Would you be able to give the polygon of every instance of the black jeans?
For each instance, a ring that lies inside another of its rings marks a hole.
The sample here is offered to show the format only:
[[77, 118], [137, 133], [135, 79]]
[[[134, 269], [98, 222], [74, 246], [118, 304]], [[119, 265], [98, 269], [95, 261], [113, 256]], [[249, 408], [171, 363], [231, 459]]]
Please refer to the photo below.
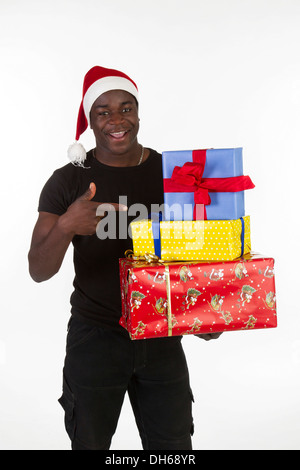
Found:
[[125, 394], [128, 391], [142, 443], [143, 449], [188, 450], [192, 449], [191, 438], [193, 431], [192, 406], [192, 394], [189, 383], [189, 375], [180, 337], [134, 340], [118, 332], [88, 325], [71, 317], [67, 339], [67, 346], [63, 377], [63, 393], [59, 401], [65, 411], [65, 426], [71, 440], [73, 450], [94, 450], [109, 449], [112, 437], [115, 433]]

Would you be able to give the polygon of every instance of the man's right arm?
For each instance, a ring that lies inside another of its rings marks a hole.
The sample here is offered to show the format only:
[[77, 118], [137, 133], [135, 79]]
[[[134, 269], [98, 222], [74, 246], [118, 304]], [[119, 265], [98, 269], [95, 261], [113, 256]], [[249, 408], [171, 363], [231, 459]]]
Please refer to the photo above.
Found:
[[59, 271], [61, 265], [68, 247], [73, 237], [73, 235], [64, 231], [61, 216], [45, 212], [40, 212], [33, 232], [30, 250], [28, 256], [30, 274], [33, 280], [37, 282], [41, 282], [49, 279]]
[[96, 211], [99, 203], [91, 201], [96, 192], [96, 187], [94, 183], [91, 183], [87, 191], [72, 204], [64, 214], [60, 216], [52, 213], [44, 212], [40, 212], [33, 232], [30, 250], [28, 256], [30, 274], [34, 281], [41, 282], [49, 279], [58, 272], [70, 243], [76, 234], [89, 235], [95, 233], [98, 220], [100, 219], [96, 217]]
[[[30, 275], [34, 281], [41, 282], [49, 279], [58, 272], [70, 243], [75, 235], [95, 235], [98, 222], [103, 218], [104, 214], [96, 213], [101, 204], [92, 200], [96, 192], [96, 187], [94, 183], [91, 183], [87, 191], [80, 197], [72, 203], [64, 214], [60, 216], [52, 213], [44, 212], [40, 212], [33, 232], [30, 250], [28, 255]], [[108, 204], [111, 209], [118, 210], [127, 210], [127, 207], [119, 204]]]

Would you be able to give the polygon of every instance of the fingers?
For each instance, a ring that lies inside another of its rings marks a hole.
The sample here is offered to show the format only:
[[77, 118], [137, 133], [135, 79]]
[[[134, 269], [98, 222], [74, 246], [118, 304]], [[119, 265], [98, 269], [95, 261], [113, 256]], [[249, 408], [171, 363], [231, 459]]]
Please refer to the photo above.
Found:
[[218, 332], [220, 333], [214, 333], [200, 334], [194, 335], [200, 338], [206, 340], [204, 341], [209, 341], [214, 339], [218, 339], [222, 334], [222, 332]]
[[127, 211], [128, 209], [128, 207], [126, 205], [114, 203], [100, 203], [102, 204], [98, 205], [96, 212], [96, 216], [103, 217], [104, 217], [105, 213], [109, 211]]

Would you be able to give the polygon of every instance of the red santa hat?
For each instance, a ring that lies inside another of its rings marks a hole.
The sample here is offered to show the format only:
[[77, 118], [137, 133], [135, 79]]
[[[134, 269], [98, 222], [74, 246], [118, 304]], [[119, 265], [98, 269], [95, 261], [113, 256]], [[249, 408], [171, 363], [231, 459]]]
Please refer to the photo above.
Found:
[[138, 90], [137, 86], [133, 80], [121, 71], [106, 68], [99, 66], [95, 66], [87, 72], [84, 78], [82, 99], [79, 110], [77, 122], [76, 134], [75, 138], [76, 142], [69, 147], [68, 152], [68, 156], [74, 165], [83, 166], [84, 161], [86, 158], [86, 152], [82, 144], [78, 142], [81, 135], [87, 128], [90, 124], [90, 112], [93, 104], [100, 95], [108, 91], [117, 89], [126, 91], [132, 94], [138, 102]]

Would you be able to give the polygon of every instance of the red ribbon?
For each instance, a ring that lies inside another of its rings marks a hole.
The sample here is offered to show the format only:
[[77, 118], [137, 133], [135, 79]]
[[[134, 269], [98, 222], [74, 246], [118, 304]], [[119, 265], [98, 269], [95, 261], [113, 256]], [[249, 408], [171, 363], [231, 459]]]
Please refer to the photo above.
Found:
[[[164, 179], [164, 192], [194, 192], [194, 201], [195, 205], [194, 210], [194, 220], [201, 218], [207, 219], [205, 205], [209, 205], [211, 202], [209, 192], [237, 192], [253, 188], [255, 187], [249, 176], [239, 176], [224, 178], [202, 178], [206, 161], [206, 150], [197, 150], [193, 152], [193, 162], [186, 162], [182, 167], [176, 166], [173, 171], [172, 177], [168, 179]], [[196, 206], [199, 204], [204, 205], [204, 215], [200, 216]]]

